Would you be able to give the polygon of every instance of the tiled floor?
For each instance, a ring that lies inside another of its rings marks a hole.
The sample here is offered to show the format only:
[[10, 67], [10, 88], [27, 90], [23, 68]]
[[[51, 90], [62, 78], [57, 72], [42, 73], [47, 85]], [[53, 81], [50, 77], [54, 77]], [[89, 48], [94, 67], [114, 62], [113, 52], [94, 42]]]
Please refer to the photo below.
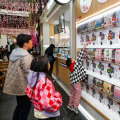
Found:
[[[5, 94], [1, 91], [0, 92], [0, 120], [11, 120], [12, 118], [13, 112], [16, 105], [16, 103], [15, 96], [13, 96]], [[66, 106], [67, 106], [68, 101], [69, 97], [59, 85], [55, 82], [54, 82], [56, 89], [61, 93], [63, 100], [63, 105], [60, 110], [61, 112], [61, 116], [57, 117], [57, 120], [86, 120], [84, 116], [80, 113], [77, 115], [74, 113], [68, 110]], [[38, 120], [34, 117], [33, 110], [33, 105], [32, 108], [30, 112], [28, 120]]]

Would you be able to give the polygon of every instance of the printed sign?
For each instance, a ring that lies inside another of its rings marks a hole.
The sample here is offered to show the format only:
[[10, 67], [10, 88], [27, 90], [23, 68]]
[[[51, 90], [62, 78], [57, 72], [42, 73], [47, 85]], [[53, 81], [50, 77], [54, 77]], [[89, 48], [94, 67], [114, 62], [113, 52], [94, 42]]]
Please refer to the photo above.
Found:
[[80, 0], [80, 8], [82, 12], [82, 13], [86, 13], [89, 9], [91, 5], [92, 1], [93, 0]]

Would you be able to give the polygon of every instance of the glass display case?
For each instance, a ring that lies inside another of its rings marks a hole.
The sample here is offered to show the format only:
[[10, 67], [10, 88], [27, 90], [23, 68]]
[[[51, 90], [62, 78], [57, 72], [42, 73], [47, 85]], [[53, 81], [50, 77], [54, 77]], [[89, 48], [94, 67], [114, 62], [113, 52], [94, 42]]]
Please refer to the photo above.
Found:
[[70, 48], [68, 47], [55, 47], [54, 54], [54, 56], [58, 56], [59, 53], [59, 57], [63, 57], [67, 58], [70, 57]]

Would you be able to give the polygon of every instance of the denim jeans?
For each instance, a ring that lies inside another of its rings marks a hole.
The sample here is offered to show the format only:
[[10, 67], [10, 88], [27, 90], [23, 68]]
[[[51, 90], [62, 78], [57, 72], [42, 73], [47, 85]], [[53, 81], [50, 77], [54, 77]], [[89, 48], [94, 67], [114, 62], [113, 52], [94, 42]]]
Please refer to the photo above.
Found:
[[26, 95], [24, 96], [16, 96], [17, 104], [17, 105], [14, 111], [13, 118], [12, 120], [27, 120], [29, 112], [30, 112], [31, 107], [31, 103], [28, 97]]

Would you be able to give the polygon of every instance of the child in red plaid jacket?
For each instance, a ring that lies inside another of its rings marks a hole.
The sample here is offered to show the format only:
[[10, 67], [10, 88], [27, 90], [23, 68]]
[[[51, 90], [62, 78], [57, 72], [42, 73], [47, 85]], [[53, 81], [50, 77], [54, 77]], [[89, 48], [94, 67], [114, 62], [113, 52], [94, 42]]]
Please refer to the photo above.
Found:
[[35, 109], [34, 110], [34, 116], [40, 120], [42, 119], [47, 120], [54, 120], [57, 118], [55, 117], [60, 115], [60, 111], [59, 110], [62, 105], [62, 99], [61, 94], [57, 91], [55, 90], [54, 85], [53, 86], [51, 79], [50, 81], [49, 73], [50, 63], [49, 65], [48, 58], [46, 56], [42, 56], [40, 57], [34, 58], [31, 64], [30, 73], [29, 71], [28, 80], [28, 85], [25, 92], [26, 94], [29, 98], [33, 104]]

